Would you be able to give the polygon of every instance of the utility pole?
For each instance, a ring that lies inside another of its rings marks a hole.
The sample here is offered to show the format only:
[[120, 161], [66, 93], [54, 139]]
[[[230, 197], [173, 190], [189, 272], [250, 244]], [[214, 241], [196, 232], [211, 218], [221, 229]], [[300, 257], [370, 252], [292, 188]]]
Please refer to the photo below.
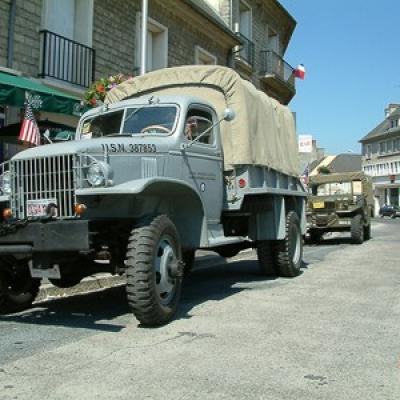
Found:
[[147, 31], [148, 9], [148, 0], [142, 0], [142, 7], [141, 30], [141, 46], [140, 69], [140, 75], [144, 75], [146, 73], [147, 53], [147, 35], [148, 35]]

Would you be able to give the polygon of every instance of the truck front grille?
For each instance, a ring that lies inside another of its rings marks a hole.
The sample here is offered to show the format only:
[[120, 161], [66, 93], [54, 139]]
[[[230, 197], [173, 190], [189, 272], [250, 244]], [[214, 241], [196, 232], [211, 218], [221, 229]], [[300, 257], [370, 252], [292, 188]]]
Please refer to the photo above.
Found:
[[12, 189], [11, 206], [14, 216], [20, 219], [28, 218], [27, 206], [28, 202], [34, 200], [38, 201], [43, 200], [43, 203], [56, 201], [58, 218], [66, 218], [74, 216], [76, 169], [74, 163], [74, 157], [71, 155], [56, 156], [23, 160], [15, 160], [11, 162], [10, 168], [13, 178], [12, 183], [13, 187]]

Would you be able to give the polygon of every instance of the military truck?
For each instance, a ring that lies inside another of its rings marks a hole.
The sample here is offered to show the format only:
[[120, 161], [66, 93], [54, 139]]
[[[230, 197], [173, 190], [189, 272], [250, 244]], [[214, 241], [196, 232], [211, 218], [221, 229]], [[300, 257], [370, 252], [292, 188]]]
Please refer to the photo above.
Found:
[[362, 244], [364, 240], [370, 239], [371, 235], [371, 218], [374, 214], [374, 205], [371, 179], [362, 172], [343, 173], [320, 174], [309, 178], [309, 195], [307, 205], [307, 226], [309, 237], [312, 242], [319, 242], [325, 232], [339, 232], [350, 231], [353, 243], [358, 244]]
[[2, 165], [1, 191], [10, 198], [10, 206], [3, 213], [7, 220], [0, 227], [0, 310], [4, 313], [30, 305], [38, 291], [41, 278], [48, 278], [55, 286], [66, 287], [75, 285], [85, 276], [102, 271], [127, 275], [127, 299], [132, 312], [143, 325], [154, 326], [166, 323], [174, 317], [178, 305], [184, 272], [190, 270], [196, 249], [209, 249], [227, 257], [247, 248], [257, 248], [260, 271], [264, 274], [276, 273], [286, 277], [293, 277], [299, 274], [302, 261], [302, 238], [306, 229], [305, 209], [306, 192], [298, 177], [297, 149], [293, 118], [289, 109], [261, 92], [231, 69], [217, 66], [191, 66], [160, 70], [126, 81], [109, 92], [103, 105], [85, 113], [79, 121], [75, 141], [32, 148], [18, 154], [8, 163]]

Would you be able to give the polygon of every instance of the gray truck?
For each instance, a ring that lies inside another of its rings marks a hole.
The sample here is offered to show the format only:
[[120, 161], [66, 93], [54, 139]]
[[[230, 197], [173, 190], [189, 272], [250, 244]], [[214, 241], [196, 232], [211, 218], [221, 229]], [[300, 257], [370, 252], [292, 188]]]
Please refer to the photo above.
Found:
[[129, 305], [137, 319], [145, 326], [163, 325], [173, 318], [178, 306], [184, 273], [190, 271], [196, 249], [209, 249], [229, 258], [245, 248], [256, 248], [261, 273], [293, 277], [299, 274], [302, 261], [302, 239], [306, 229], [305, 209], [306, 192], [297, 175], [297, 146], [292, 115], [288, 109], [256, 89], [230, 69], [222, 67], [190, 66], [156, 71], [123, 83], [109, 92], [103, 105], [84, 114], [79, 122], [75, 141], [38, 147], [21, 152], [2, 166], [1, 191], [11, 205], [2, 212], [6, 219], [0, 227], [0, 313], [6, 313], [30, 306], [38, 292], [41, 278], [47, 278], [58, 287], [74, 286], [84, 277], [99, 272], [127, 275], [126, 293]]
[[307, 218], [308, 234], [312, 242], [316, 243], [320, 241], [324, 233], [329, 232], [350, 232], [351, 236], [352, 242], [356, 244], [362, 244], [364, 240], [370, 239], [371, 235], [371, 217], [374, 213], [372, 182], [370, 178], [362, 172], [350, 172], [344, 173], [320, 174], [309, 178], [309, 194], [307, 208]]

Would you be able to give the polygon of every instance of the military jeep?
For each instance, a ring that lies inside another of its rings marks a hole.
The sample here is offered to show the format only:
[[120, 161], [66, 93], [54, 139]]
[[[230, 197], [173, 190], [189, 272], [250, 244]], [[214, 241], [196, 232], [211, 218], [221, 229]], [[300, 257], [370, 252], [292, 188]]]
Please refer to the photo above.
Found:
[[311, 242], [319, 242], [322, 238], [323, 234], [327, 232], [335, 232], [350, 231], [352, 242], [356, 244], [360, 244], [371, 238], [371, 226], [370, 219], [373, 214], [373, 199], [372, 184], [370, 178], [360, 171], [356, 173], [335, 173], [310, 177], [309, 184], [309, 194], [307, 204], [307, 230]]

